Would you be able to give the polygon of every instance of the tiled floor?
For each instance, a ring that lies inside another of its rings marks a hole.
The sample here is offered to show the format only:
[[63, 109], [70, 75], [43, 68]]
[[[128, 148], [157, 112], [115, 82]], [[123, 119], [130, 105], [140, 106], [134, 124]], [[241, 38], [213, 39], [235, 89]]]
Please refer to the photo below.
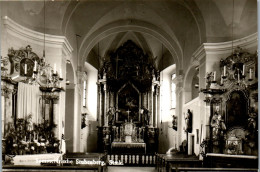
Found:
[[153, 172], [157, 171], [155, 169], [155, 167], [124, 167], [126, 166], [122, 167], [113, 167], [115, 166], [111, 167], [112, 166], [108, 167], [108, 172]]

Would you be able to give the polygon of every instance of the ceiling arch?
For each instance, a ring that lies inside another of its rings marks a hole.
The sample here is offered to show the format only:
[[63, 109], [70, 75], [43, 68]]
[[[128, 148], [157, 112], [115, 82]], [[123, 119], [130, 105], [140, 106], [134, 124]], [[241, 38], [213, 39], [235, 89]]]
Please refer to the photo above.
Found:
[[181, 66], [180, 61], [179, 59], [182, 58], [182, 50], [181, 48], [169, 35], [159, 28], [151, 24], [142, 21], [130, 20], [120, 20], [122, 21], [117, 21], [109, 24], [97, 30], [92, 34], [89, 36], [84, 37], [79, 49], [79, 53], [82, 58], [81, 60], [84, 61], [84, 58], [88, 55], [91, 50], [99, 41], [112, 34], [122, 32], [126, 32], [130, 30], [137, 32], [144, 33], [151, 35], [160, 41], [169, 51], [174, 59], [174, 60], [179, 67]]

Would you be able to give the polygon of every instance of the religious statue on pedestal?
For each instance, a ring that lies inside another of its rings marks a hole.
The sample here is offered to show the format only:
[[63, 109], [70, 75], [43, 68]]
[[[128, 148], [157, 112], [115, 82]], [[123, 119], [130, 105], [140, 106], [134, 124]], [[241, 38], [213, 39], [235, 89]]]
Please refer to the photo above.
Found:
[[226, 130], [226, 127], [223, 119], [222, 118], [221, 114], [219, 112], [219, 107], [217, 106], [215, 110], [214, 114], [211, 120], [211, 126], [213, 130], [212, 129], [213, 140], [218, 139], [223, 136], [223, 131]]
[[219, 106], [216, 106], [216, 108], [210, 123], [212, 128], [212, 133], [213, 145], [217, 147], [215, 150], [213, 146], [213, 152], [219, 153], [219, 151], [220, 153], [223, 146], [222, 144], [224, 137], [224, 131], [226, 130], [226, 126], [223, 119], [222, 120], [222, 116], [219, 111]]
[[140, 111], [141, 117], [142, 118], [141, 121], [143, 126], [145, 126], [149, 125], [150, 118], [149, 111], [148, 109], [143, 106], [142, 107]]
[[32, 131], [33, 129], [32, 115], [33, 114], [29, 114], [27, 120], [28, 124], [27, 125], [27, 129], [28, 131]]
[[190, 109], [188, 109], [187, 112], [184, 117], [185, 117], [185, 130], [184, 128], [185, 132], [190, 133], [192, 132], [192, 111], [191, 113]]

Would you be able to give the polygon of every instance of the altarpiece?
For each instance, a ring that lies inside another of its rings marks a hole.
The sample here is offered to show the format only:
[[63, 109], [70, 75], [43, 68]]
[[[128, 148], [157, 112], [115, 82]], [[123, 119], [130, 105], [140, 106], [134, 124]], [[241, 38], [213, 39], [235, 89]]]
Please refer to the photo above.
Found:
[[101, 59], [100, 63], [98, 84], [99, 92], [99, 101], [98, 105], [99, 113], [99, 124], [98, 141], [100, 152], [119, 152], [123, 149], [125, 154], [127, 151], [134, 152], [156, 152], [158, 145], [158, 129], [156, 125], [157, 109], [158, 104], [157, 99], [159, 88], [160, 72], [156, 68], [155, 63], [153, 58], [146, 54], [133, 42], [129, 40], [122, 45], [114, 52], [110, 53], [108, 57]]

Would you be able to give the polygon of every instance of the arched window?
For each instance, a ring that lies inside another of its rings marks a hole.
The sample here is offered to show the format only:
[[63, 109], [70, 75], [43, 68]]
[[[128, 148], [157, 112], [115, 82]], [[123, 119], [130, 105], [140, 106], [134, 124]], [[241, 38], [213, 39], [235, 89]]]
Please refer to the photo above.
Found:
[[83, 107], [86, 107], [86, 87], [87, 89], [86, 84], [86, 80], [84, 80], [83, 83]]
[[171, 108], [174, 109], [176, 108], [176, 85], [174, 81], [176, 77], [176, 76], [175, 72], [173, 75], [172, 73], [172, 76], [171, 80], [172, 78], [171, 87]]
[[192, 93], [191, 98], [194, 99], [198, 97], [199, 95], [199, 79], [198, 74], [199, 76], [199, 71], [197, 70], [194, 75], [192, 80], [191, 87]]
[[83, 104], [82, 102], [83, 107], [86, 107], [87, 103], [87, 72], [84, 72], [83, 75], [83, 97], [82, 95], [83, 100], [82, 98]]

